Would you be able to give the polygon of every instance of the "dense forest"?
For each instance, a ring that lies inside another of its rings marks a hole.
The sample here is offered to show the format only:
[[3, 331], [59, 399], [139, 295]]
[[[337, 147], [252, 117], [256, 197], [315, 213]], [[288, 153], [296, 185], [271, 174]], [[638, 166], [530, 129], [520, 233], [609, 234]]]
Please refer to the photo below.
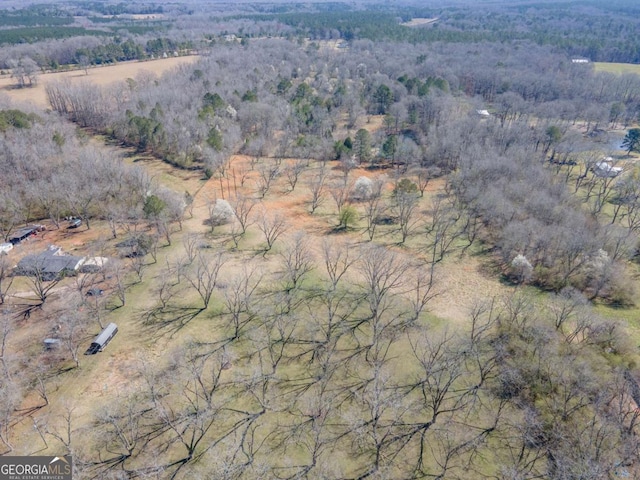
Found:
[[[98, 271], [47, 278], [41, 270], [19, 277], [13, 268], [29, 249], [19, 244], [0, 260], [0, 454], [73, 454], [76, 478], [374, 479], [607, 479], [640, 477], [640, 384], [637, 298], [640, 219], [640, 75], [598, 72], [591, 61], [639, 62], [637, 7], [631, 2], [553, 2], [386, 6], [369, 3], [246, 3], [225, 13], [224, 4], [109, 4], [86, 2], [14, 12], [16, 18], [104, 18], [102, 34], [6, 46], [0, 59], [24, 89], [37, 84], [38, 69], [66, 65], [81, 67], [198, 51], [198, 59], [159, 76], [147, 71], [101, 87], [87, 75], [75, 81], [46, 79], [47, 110], [0, 98], [0, 234], [7, 242], [22, 225], [43, 224], [76, 252], [110, 259]], [[80, 354], [107, 322], [118, 322], [121, 333], [95, 358]], [[152, 29], [140, 35], [125, 30], [129, 15], [162, 15], [139, 25]], [[59, 341], [59, 349], [43, 351], [40, 337], [46, 333]], [[418, 28], [401, 25], [415, 18], [438, 19]], [[48, 28], [77, 28], [61, 20], [41, 23]], [[82, 227], [69, 233], [68, 218], [80, 220]]]
[[[372, 2], [355, 3], [329, 2], [309, 3], [245, 3], [228, 5], [224, 3], [182, 5], [170, 4], [104, 4], [97, 2], [80, 2], [62, 6], [49, 7], [41, 5], [28, 6], [0, 18], [0, 44], [6, 44], [0, 59], [0, 68], [8, 68], [7, 59], [30, 56], [44, 69], [72, 63], [80, 64], [83, 55], [93, 64], [143, 58], [184, 49], [204, 49], [210, 47], [212, 39], [228, 33], [235, 33], [243, 37], [281, 36], [302, 38], [355, 40], [359, 39], [386, 40], [416, 44], [437, 42], [452, 43], [494, 42], [499, 43], [527, 42], [550, 46], [571, 56], [582, 56], [594, 61], [639, 63], [640, 59], [640, 46], [636, 33], [640, 27], [638, 8], [631, 2], [579, 2], [551, 1], [530, 5], [525, 2], [491, 4], [472, 2], [453, 3], [448, 6], [427, 2], [418, 6], [400, 4], [392, 8]], [[91, 51], [91, 43], [96, 36], [101, 36], [100, 49], [117, 49], [124, 43], [132, 42], [131, 54], [115, 54], [105, 58], [100, 51]], [[149, 41], [162, 38], [172, 43], [160, 52], [145, 48]], [[410, 27], [403, 23], [413, 18], [428, 18], [437, 20], [427, 26]], [[80, 38], [75, 51], [69, 58], [68, 43], [59, 41], [70, 37]]]

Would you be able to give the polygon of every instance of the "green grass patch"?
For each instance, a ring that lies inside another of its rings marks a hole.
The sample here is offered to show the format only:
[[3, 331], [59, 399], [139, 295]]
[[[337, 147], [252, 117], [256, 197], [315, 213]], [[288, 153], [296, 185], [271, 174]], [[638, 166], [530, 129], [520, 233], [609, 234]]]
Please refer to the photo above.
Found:
[[617, 74], [622, 74], [631, 73], [640, 75], [640, 64], [619, 63], [599, 62], [594, 62], [596, 72], [607, 72]]

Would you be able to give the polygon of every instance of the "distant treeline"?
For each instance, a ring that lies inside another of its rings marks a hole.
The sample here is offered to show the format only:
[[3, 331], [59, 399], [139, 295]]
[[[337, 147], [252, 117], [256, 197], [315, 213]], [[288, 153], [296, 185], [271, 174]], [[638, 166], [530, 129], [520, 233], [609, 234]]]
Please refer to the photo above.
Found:
[[[14, 12], [0, 18], [0, 27], [25, 23], [23, 27], [0, 29], [0, 44], [18, 45], [79, 36], [112, 36], [111, 44], [97, 47], [91, 42], [85, 42], [86, 51], [80, 53], [96, 64], [136, 58], [187, 48], [210, 47], [210, 40], [223, 33], [234, 33], [242, 37], [295, 35], [316, 40], [341, 39], [348, 41], [363, 39], [414, 44], [441, 43], [506, 43], [548, 45], [559, 49], [568, 56], [586, 57], [593, 61], [640, 63], [640, 8], [628, 2], [614, 0], [605, 4], [589, 1], [579, 5], [566, 2], [522, 3], [478, 7], [474, 5], [438, 7], [394, 7], [386, 5], [371, 5], [365, 10], [356, 10], [353, 6], [338, 2], [314, 5], [291, 3], [284, 5], [245, 5], [244, 14], [225, 17], [196, 18], [192, 15], [152, 5], [138, 6], [125, 4], [107, 5], [96, 2], [79, 3], [67, 10], [35, 7]], [[166, 13], [167, 20], [138, 23], [130, 20], [99, 15], [149, 14]], [[72, 14], [83, 15], [107, 29], [97, 30], [67, 26], [73, 19]], [[171, 38], [176, 44], [160, 50], [150, 48], [145, 44], [151, 36]], [[68, 50], [55, 53], [50, 48], [49, 61], [36, 60], [40, 66], [67, 63], [63, 58]], [[426, 26], [407, 27], [402, 23], [415, 18], [437, 18]], [[122, 45], [118, 38], [124, 35], [128, 37], [139, 35], [147, 38], [128, 38], [135, 46]]]
[[0, 27], [33, 26], [57, 26], [68, 25], [74, 22], [73, 17], [67, 16], [41, 15], [36, 15], [25, 13], [19, 13], [14, 15], [4, 12], [0, 17]]
[[2, 10], [2, 14], [0, 14], [0, 27], [14, 27], [55, 26], [68, 25], [74, 22], [73, 16], [69, 12], [62, 10], [55, 6], [38, 5], [34, 5], [23, 9], [17, 10]]
[[74, 5], [79, 7], [105, 15], [138, 14], [154, 14], [163, 13], [164, 9], [161, 5], [145, 4], [139, 4], [135, 2], [123, 2], [116, 4], [111, 4], [100, 2], [86, 1], [88, 2], [80, 2]]
[[178, 52], [192, 49], [194, 45], [190, 42], [177, 42], [167, 38], [155, 38], [157, 39], [148, 40], [144, 46], [131, 40], [121, 41], [117, 41], [91, 48], [81, 48], [76, 51], [75, 59], [78, 64], [84, 63], [97, 65], [130, 60], [143, 59], [153, 56], [161, 56], [166, 53]]
[[109, 35], [112, 33], [98, 30], [89, 30], [82, 27], [72, 27], [49, 26], [45, 27], [29, 27], [0, 30], [0, 44], [13, 44], [32, 43], [52, 39], [58, 39], [90, 35], [94, 36]]
[[[552, 3], [505, 6], [492, 9], [476, 9], [469, 5], [463, 9], [454, 7], [437, 9], [415, 8], [394, 9], [379, 7], [364, 11], [331, 10], [318, 12], [304, 12], [243, 16], [255, 20], [276, 20], [298, 29], [299, 33], [314, 39], [341, 38], [347, 40], [357, 39], [386, 40], [414, 43], [434, 42], [461, 43], [489, 41], [489, 42], [532, 41], [538, 44], [556, 46], [566, 51], [569, 55], [584, 56], [594, 61], [640, 63], [640, 38], [636, 34], [640, 29], [640, 16], [636, 14], [639, 8], [623, 3], [614, 3], [607, 6], [596, 4], [585, 6], [563, 3]], [[418, 17], [432, 18], [437, 17], [438, 21], [427, 27], [406, 27], [400, 23]]]

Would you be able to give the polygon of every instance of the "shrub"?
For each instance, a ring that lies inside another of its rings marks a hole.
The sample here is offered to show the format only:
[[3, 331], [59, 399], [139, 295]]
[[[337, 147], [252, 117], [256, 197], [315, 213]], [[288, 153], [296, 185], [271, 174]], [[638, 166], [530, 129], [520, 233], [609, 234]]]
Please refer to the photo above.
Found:
[[517, 283], [522, 283], [531, 279], [533, 275], [533, 267], [526, 257], [522, 254], [518, 254], [511, 262], [510, 266], [511, 268], [511, 275]]
[[407, 178], [402, 178], [396, 185], [393, 192], [394, 196], [402, 194], [418, 195], [419, 191], [418, 186], [414, 182]]
[[166, 202], [156, 195], [151, 194], [147, 196], [144, 203], [143, 210], [146, 218], [151, 219], [157, 219], [166, 207]]
[[354, 207], [350, 205], [346, 205], [340, 210], [339, 217], [339, 223], [338, 228], [347, 229], [356, 221], [358, 214]]
[[209, 220], [212, 226], [218, 226], [230, 223], [232, 222], [235, 216], [235, 212], [229, 203], [225, 200], [221, 199], [217, 199], [215, 204], [211, 210]]
[[357, 201], [360, 200], [366, 200], [372, 196], [373, 190], [373, 181], [367, 177], [361, 175], [356, 181], [353, 188], [352, 194], [352, 198]]

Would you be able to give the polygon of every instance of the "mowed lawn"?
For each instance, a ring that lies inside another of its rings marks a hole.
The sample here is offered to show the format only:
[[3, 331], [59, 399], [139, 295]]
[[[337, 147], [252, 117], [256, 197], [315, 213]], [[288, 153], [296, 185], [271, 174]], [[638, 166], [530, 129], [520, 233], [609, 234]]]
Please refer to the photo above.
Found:
[[596, 72], [608, 72], [616, 74], [634, 73], [640, 75], [640, 64], [617, 63], [599, 62], [594, 62]]

